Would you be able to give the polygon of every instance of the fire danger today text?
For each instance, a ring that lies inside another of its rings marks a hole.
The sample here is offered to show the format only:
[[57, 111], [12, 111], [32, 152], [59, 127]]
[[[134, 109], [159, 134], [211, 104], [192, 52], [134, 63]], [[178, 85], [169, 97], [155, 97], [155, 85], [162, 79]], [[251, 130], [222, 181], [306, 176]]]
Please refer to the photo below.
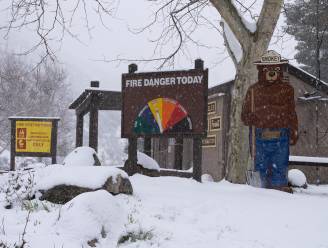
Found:
[[180, 85], [201, 84], [203, 79], [203, 75], [197, 75], [195, 76], [184, 76], [178, 77], [180, 76], [174, 77], [156, 77], [152, 78], [136, 79], [126, 80], [125, 83], [125, 87], [150, 87], [163, 86]]

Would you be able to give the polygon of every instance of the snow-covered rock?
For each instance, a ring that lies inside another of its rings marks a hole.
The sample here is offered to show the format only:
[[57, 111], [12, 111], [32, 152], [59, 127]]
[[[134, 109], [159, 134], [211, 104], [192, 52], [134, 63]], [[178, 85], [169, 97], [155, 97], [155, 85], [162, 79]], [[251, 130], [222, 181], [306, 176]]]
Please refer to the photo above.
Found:
[[307, 186], [307, 182], [305, 174], [301, 171], [297, 169], [292, 169], [288, 171], [288, 181], [291, 186], [296, 187], [301, 187], [306, 188]]
[[138, 151], [137, 154], [137, 163], [142, 166], [142, 167], [146, 169], [160, 171], [160, 167], [156, 161], [154, 159], [143, 153]]
[[87, 167], [82, 166], [78, 167], [68, 167], [61, 165], [51, 165], [46, 167], [35, 170], [36, 190], [40, 189], [45, 190], [49, 189], [57, 185], [73, 185], [93, 189], [97, 189], [102, 187], [110, 176], [115, 180], [119, 175], [123, 178], [128, 178], [128, 175], [124, 171], [114, 167], [107, 166]]
[[204, 182], [214, 182], [214, 181], [213, 177], [209, 174], [203, 174], [201, 177], [201, 181]]
[[104, 189], [115, 195], [120, 193], [129, 194], [133, 194], [133, 189], [127, 174], [123, 171], [115, 167], [100, 166], [92, 167], [85, 166], [77, 167], [68, 167], [61, 165], [52, 165], [45, 168], [39, 169], [35, 171], [35, 177], [36, 181], [35, 190], [41, 193], [42, 195], [40, 199], [49, 201], [60, 204], [65, 203], [82, 193], [93, 191], [97, 189]]
[[114, 167], [96, 166], [69, 167], [61, 165], [51, 165], [46, 167], [42, 166], [35, 166], [28, 170], [24, 170], [22, 169], [10, 172], [6, 175], [0, 176], [0, 192], [8, 192], [11, 194], [7, 196], [8, 200], [5, 205], [11, 206], [23, 200], [32, 198], [34, 196], [42, 200], [47, 200], [54, 203], [63, 204], [69, 201], [78, 195], [87, 192], [103, 189], [110, 193], [115, 195], [120, 193], [127, 194], [133, 194], [133, 189], [128, 176], [124, 171]]
[[[94, 192], [86, 193], [80, 195], [64, 205], [61, 209], [61, 215], [55, 226], [56, 232], [66, 240], [74, 240], [82, 242], [80, 247], [88, 247], [86, 242], [94, 240], [94, 243], [101, 243], [106, 241], [107, 247], [115, 247], [120, 236], [124, 229], [124, 224], [127, 218], [127, 214], [124, 207], [120, 204], [116, 198], [104, 190], [99, 190]], [[113, 246], [108, 246], [109, 244], [113, 244]]]
[[70, 153], [66, 156], [63, 162], [63, 165], [68, 166], [90, 166], [101, 165], [99, 158], [96, 152], [93, 148], [84, 146], [75, 148], [71, 153]]

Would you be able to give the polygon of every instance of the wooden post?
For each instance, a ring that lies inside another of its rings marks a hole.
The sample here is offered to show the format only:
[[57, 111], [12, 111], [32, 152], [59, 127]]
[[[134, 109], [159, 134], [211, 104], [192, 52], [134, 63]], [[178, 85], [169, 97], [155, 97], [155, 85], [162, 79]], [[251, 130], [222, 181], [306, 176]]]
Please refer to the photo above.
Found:
[[174, 151], [175, 151], [174, 155], [175, 155], [174, 161], [175, 161], [174, 165], [174, 169], [181, 170], [182, 170], [183, 154], [183, 137], [181, 136], [175, 138], [175, 146]]
[[149, 156], [151, 156], [151, 138], [149, 137], [145, 137], [144, 140], [144, 153]]
[[200, 137], [197, 137], [193, 139], [193, 178], [198, 181], [201, 182], [202, 168], [202, 142]]
[[10, 170], [13, 171], [15, 170], [15, 164], [16, 142], [16, 121], [14, 120], [10, 120], [11, 124], [11, 141], [10, 158]]
[[[128, 174], [129, 175], [133, 175], [135, 172], [136, 167], [137, 163], [137, 138], [135, 137], [130, 137], [128, 140], [128, 158], [126, 161], [124, 166], [125, 170]], [[134, 73], [136, 72], [138, 68], [136, 64], [130, 64], [128, 67], [128, 72], [130, 73]]]
[[89, 116], [90, 119], [89, 124], [89, 146], [96, 150], [97, 152], [98, 148], [98, 109], [97, 102], [98, 104], [98, 99], [97, 95], [93, 95], [91, 100]]
[[[202, 170], [202, 142], [201, 137], [196, 136], [198, 137], [193, 138], [193, 178], [199, 182], [201, 182]], [[196, 59], [198, 60], [195, 60], [195, 69], [204, 70], [204, 61], [200, 59]], [[208, 113], [203, 113], [206, 114]]]
[[56, 162], [57, 148], [56, 150], [57, 146], [57, 136], [58, 124], [58, 120], [53, 120], [52, 123], [51, 144], [52, 156], [51, 154], [52, 158], [52, 164], [56, 164], [57, 160]]
[[79, 116], [77, 113], [76, 118], [76, 147], [84, 146], [83, 145], [83, 130], [84, 118], [83, 114], [79, 114]]

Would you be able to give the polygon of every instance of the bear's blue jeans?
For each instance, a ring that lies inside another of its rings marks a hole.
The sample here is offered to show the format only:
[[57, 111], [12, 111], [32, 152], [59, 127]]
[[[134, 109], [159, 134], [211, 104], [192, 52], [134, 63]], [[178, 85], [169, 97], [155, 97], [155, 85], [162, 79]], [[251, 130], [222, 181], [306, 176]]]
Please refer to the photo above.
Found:
[[256, 128], [256, 145], [255, 166], [255, 170], [259, 171], [261, 179], [262, 187], [268, 188], [275, 187], [283, 186], [287, 186], [288, 182], [287, 177], [287, 170], [289, 158], [289, 128], [270, 128], [270, 131], [280, 131], [280, 137], [270, 139], [266, 139], [262, 137], [262, 132], [265, 130], [261, 128]]

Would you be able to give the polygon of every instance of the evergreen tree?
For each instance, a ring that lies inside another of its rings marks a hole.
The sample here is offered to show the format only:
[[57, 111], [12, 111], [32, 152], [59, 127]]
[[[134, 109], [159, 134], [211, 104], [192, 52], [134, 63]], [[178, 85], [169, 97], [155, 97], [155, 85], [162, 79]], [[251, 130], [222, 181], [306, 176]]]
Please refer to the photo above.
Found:
[[293, 35], [298, 42], [296, 48], [298, 52], [295, 57], [298, 62], [304, 65], [302, 68], [314, 75], [319, 76], [321, 80], [328, 82], [328, 0], [296, 0], [292, 3], [286, 4], [286, 16], [287, 20], [286, 29], [286, 33]]

